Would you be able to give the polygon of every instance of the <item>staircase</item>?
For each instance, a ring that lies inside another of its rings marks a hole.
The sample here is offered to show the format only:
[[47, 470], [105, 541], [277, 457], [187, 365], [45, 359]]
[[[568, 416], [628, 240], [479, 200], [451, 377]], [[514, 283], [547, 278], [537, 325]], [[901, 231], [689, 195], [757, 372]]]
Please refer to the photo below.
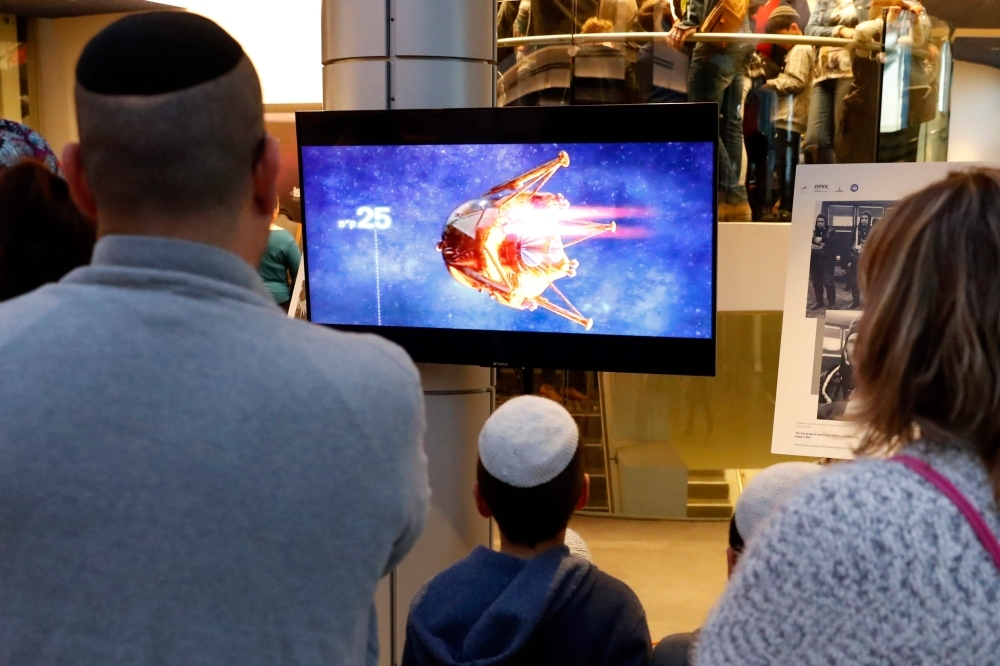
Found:
[[730, 485], [724, 470], [688, 470], [688, 485], [687, 518], [703, 518], [728, 519], [732, 516], [734, 507], [730, 499]]

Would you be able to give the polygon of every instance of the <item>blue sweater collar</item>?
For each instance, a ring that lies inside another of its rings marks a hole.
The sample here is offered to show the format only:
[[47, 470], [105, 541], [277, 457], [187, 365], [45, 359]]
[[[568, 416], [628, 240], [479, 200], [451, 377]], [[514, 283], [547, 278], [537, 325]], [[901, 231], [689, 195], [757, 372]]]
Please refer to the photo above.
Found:
[[220, 281], [251, 290], [272, 300], [255, 268], [233, 253], [211, 245], [196, 242], [149, 236], [109, 235], [100, 239], [94, 249], [91, 266], [100, 266], [158, 270], [185, 273]]

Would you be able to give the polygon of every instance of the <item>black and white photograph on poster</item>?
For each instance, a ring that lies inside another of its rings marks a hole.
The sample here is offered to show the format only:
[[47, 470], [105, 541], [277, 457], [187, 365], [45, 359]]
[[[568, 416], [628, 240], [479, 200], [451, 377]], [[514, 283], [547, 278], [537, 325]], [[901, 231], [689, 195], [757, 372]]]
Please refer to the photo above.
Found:
[[775, 454], [842, 459], [852, 459], [863, 434], [852, 417], [855, 386], [854, 357], [864, 304], [857, 278], [859, 260], [864, 257], [865, 245], [892, 216], [896, 202], [968, 165], [926, 162], [906, 164], [860, 164], [800, 165], [796, 172], [795, 198], [788, 235], [788, 256], [771, 452]]
[[868, 235], [875, 226], [896, 204], [891, 201], [825, 201], [820, 204], [815, 220], [812, 238], [809, 272], [809, 286], [806, 305], [806, 317], [817, 318], [826, 316], [828, 310], [852, 311], [862, 309], [861, 296], [857, 281], [858, 262]]
[[855, 383], [853, 369], [858, 325], [863, 312], [850, 310], [840, 311], [830, 310], [823, 322], [823, 340], [821, 348], [820, 371], [818, 390], [817, 418], [821, 420], [842, 420], [848, 404], [855, 390]]

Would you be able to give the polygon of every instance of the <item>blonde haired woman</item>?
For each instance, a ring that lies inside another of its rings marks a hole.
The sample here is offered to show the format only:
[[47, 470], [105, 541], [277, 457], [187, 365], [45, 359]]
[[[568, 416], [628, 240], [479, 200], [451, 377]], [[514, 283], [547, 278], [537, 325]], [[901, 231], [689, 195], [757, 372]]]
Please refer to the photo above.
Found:
[[906, 199], [873, 229], [861, 260], [860, 277], [866, 308], [858, 329], [856, 387], [849, 412], [867, 431], [858, 461], [826, 470], [783, 506], [749, 545], [732, 582], [701, 633], [695, 662], [701, 666], [722, 664], [877, 665], [948, 664], [952, 666], [995, 664], [1000, 660], [1000, 522], [997, 499], [1000, 495], [1000, 171], [979, 170], [956, 174]]

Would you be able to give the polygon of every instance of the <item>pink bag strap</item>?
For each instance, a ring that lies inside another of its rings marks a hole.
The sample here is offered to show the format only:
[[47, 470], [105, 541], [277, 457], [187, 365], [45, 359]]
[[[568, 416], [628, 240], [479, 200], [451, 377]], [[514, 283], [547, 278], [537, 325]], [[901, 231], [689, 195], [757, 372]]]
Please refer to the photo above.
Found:
[[992, 559], [1000, 572], [1000, 541], [989, 527], [980, 513], [957, 487], [925, 461], [915, 457], [906, 455], [898, 455], [890, 460], [904, 465], [921, 476], [935, 487], [959, 509]]

